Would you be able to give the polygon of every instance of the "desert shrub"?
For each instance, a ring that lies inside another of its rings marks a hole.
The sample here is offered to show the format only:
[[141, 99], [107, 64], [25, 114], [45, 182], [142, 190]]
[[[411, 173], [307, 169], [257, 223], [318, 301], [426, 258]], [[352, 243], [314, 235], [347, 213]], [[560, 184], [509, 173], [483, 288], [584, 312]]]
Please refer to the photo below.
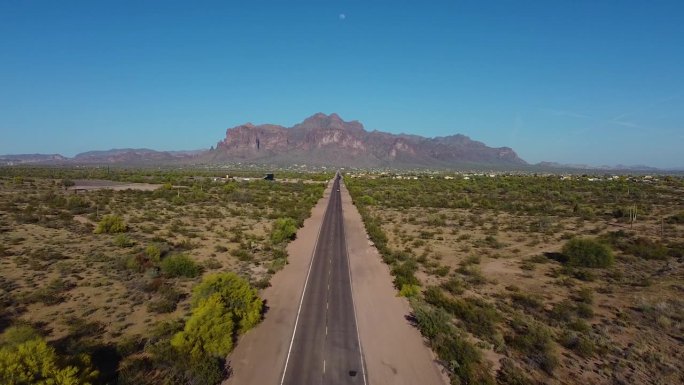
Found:
[[452, 377], [453, 384], [495, 384], [489, 372], [489, 367], [483, 359], [480, 350], [465, 339], [451, 324], [450, 315], [442, 309], [417, 301], [412, 301], [413, 316], [421, 334], [429, 340], [432, 348], [437, 354]]
[[231, 255], [237, 258], [238, 260], [243, 261], [249, 261], [253, 260], [253, 257], [250, 252], [242, 248], [240, 248], [235, 250], [231, 251]]
[[277, 244], [294, 239], [296, 235], [297, 229], [297, 223], [295, 219], [287, 217], [276, 219], [272, 227], [271, 235], [271, 239], [272, 243]]
[[566, 258], [569, 265], [583, 267], [590, 267], [595, 268], [608, 267], [612, 265], [614, 261], [614, 257], [612, 252], [608, 246], [594, 239], [588, 238], [573, 238], [566, 242], [562, 249], [562, 255]]
[[287, 263], [287, 259], [285, 258], [279, 257], [281, 258], [276, 258], [272, 260], [268, 269], [269, 274], [273, 274], [283, 269]]
[[680, 211], [680, 212], [675, 214], [671, 216], [666, 219], [666, 222], [672, 224], [683, 224], [684, 222], [684, 211]]
[[119, 366], [119, 372], [118, 384], [143, 385], [158, 385], [160, 377], [164, 379], [163, 383], [170, 385], [203, 384], [212, 385], [220, 383], [225, 375], [224, 364], [224, 358], [203, 354], [201, 349], [197, 349], [198, 356], [191, 355], [190, 351], [174, 347], [171, 342], [175, 334], [182, 332], [183, 325], [176, 322], [164, 322], [155, 327], [145, 346], [145, 354], [129, 356]]
[[497, 373], [497, 377], [496, 377], [498, 384], [505, 385], [531, 385], [536, 384], [528, 378], [523, 370], [515, 366], [515, 365], [512, 359], [505, 357], [501, 359], [501, 366]]
[[652, 241], [646, 238], [640, 237], [629, 242], [623, 247], [623, 251], [641, 258], [651, 260], [662, 260], [668, 258], [668, 248], [660, 243]]
[[469, 283], [475, 285], [480, 285], [486, 283], [487, 281], [483, 274], [482, 275], [481, 269], [477, 266], [472, 265], [464, 266], [462, 265], [455, 271], [464, 276], [464, 280]]
[[465, 288], [464, 286], [465, 286], [464, 282], [460, 279], [456, 277], [453, 277], [448, 280], [440, 285], [442, 288], [455, 295], [462, 294]]
[[215, 245], [214, 250], [221, 253], [229, 251], [228, 250], [228, 248], [222, 245]]
[[176, 306], [183, 296], [181, 292], [169, 285], [161, 285], [158, 290], [159, 294], [159, 298], [148, 303], [147, 307], [149, 311], [157, 313], [170, 313], [176, 310]]
[[359, 199], [359, 203], [365, 205], [375, 205], [376, 203], [375, 199], [372, 197], [368, 195], [365, 195], [360, 198]]
[[206, 276], [201, 283], [194, 288], [192, 298], [193, 307], [197, 307], [202, 300], [214, 294], [219, 294], [226, 307], [232, 314], [239, 333], [243, 333], [255, 326], [261, 319], [261, 313], [263, 305], [263, 301], [258, 297], [256, 289], [252, 288], [246, 280], [233, 273], [220, 273]]
[[434, 349], [439, 357], [445, 364], [450, 373], [458, 377], [458, 384], [467, 384], [494, 385], [495, 381], [491, 375], [487, 361], [483, 360], [481, 351], [472, 344], [462, 335], [455, 332], [447, 334], [441, 334], [437, 336], [434, 342]]
[[[247, 281], [232, 273], [222, 273], [207, 276], [202, 282], [193, 289], [192, 304], [192, 312], [181, 330], [176, 323], [165, 323], [154, 329], [145, 350], [153, 359], [152, 366], [163, 370], [166, 384], [217, 384], [225, 377], [224, 358], [232, 349], [236, 334], [243, 332], [254, 326], [261, 318], [262, 301]], [[129, 369], [126, 375], [133, 384], [145, 367], [143, 362], [141, 370]]]
[[78, 360], [78, 365], [74, 365], [63, 357], [59, 357], [53, 347], [49, 346], [43, 338], [34, 330], [27, 326], [15, 326], [7, 329], [0, 339], [0, 384], [49, 384], [72, 385], [87, 384], [96, 378], [99, 373], [91, 368], [90, 359], [87, 355], [81, 355]]
[[543, 307], [543, 303], [542, 299], [540, 295], [523, 293], [517, 292], [511, 293], [512, 302], [516, 305], [525, 309], [530, 310], [538, 310]]
[[127, 248], [125, 247], [130, 247], [134, 245], [134, 242], [128, 237], [124, 234], [118, 234], [114, 239], [114, 244], [118, 247]]
[[409, 297], [407, 298], [418, 296], [416, 295], [420, 294], [420, 289], [418, 285], [407, 284], [403, 284], [400, 291], [398, 296]]
[[20, 297], [20, 300], [25, 303], [33, 303], [40, 302], [46, 305], [54, 305], [62, 302], [65, 298], [64, 293], [73, 288], [73, 285], [61, 279], [57, 278], [51, 281], [44, 287], [34, 290], [33, 292], [27, 293]]
[[576, 299], [580, 302], [582, 302], [588, 304], [592, 304], [594, 301], [594, 293], [592, 289], [588, 287], [587, 287], [580, 289], [577, 293]]
[[121, 217], [117, 215], [106, 215], [101, 219], [96, 228], [94, 232], [97, 234], [104, 233], [122, 233], [127, 231], [127, 226]]
[[511, 323], [513, 334], [506, 337], [506, 341], [508, 345], [526, 354], [528, 358], [548, 374], [552, 374], [553, 370], [557, 367], [559, 362], [552, 338], [551, 331], [544, 325], [536, 321], [519, 317], [514, 317]]
[[207, 355], [217, 357], [224, 357], [233, 349], [233, 332], [234, 328], [233, 315], [221, 298], [221, 294], [215, 293], [202, 299], [194, 306], [192, 314], [185, 324], [184, 329], [172, 338], [171, 345], [180, 350], [188, 353], [195, 358]]
[[586, 358], [592, 356], [595, 350], [595, 346], [593, 342], [588, 338], [575, 332], [566, 330], [561, 334], [559, 342], [565, 347], [573, 351], [580, 356]]
[[474, 298], [450, 298], [445, 295], [439, 287], [431, 286], [426, 289], [424, 294], [426, 302], [432, 305], [445, 310], [461, 319], [466, 329], [472, 333], [485, 339], [490, 338], [495, 334], [496, 324], [501, 320], [501, 316], [492, 305], [480, 299]]
[[594, 317], [594, 313], [593, 309], [590, 304], [589, 304], [581, 302], [576, 304], [576, 311], [578, 316], [586, 319]]
[[412, 259], [409, 259], [404, 262], [398, 263], [393, 267], [392, 266], [391, 272], [394, 277], [393, 283], [397, 289], [401, 289], [405, 285], [420, 285], [420, 283], [414, 275], [418, 268], [416, 261]]
[[553, 305], [553, 306], [550, 312], [551, 319], [561, 322], [570, 322], [575, 312], [575, 307], [572, 302], [568, 301], [569, 300], [564, 300]]
[[451, 317], [447, 312], [440, 308], [436, 308], [416, 302], [412, 302], [413, 314], [416, 324], [422, 335], [431, 340], [441, 334], [447, 334], [451, 332]]
[[198, 276], [201, 271], [201, 266], [188, 256], [184, 254], [177, 254], [169, 256], [162, 260], [161, 265], [161, 270], [167, 275], [171, 277], [183, 277], [192, 278]]
[[154, 263], [158, 263], [160, 260], [162, 253], [162, 251], [158, 244], [150, 244], [145, 248], [144, 252], [147, 258]]

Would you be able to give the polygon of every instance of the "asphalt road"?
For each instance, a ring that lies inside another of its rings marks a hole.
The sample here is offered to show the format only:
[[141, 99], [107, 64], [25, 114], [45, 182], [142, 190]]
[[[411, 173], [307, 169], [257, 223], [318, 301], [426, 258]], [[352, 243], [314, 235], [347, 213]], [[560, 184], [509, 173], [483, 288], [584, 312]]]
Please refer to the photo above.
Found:
[[365, 368], [357, 328], [344, 230], [341, 196], [339, 190], [339, 178], [334, 183], [307, 277], [280, 385], [311, 385], [366, 384]]

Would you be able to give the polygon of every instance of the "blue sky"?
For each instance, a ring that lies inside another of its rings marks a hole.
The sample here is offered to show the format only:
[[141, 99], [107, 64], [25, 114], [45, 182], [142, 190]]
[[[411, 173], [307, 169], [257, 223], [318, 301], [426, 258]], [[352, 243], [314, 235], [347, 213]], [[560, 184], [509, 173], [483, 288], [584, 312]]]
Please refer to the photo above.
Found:
[[527, 162], [551, 161], [593, 164], [645, 164], [660, 167], [684, 167], [684, 1], [429, 1], [308, 1], [175, 2], [169, 1], [35, 1], [3, 0], [0, 4], [0, 153], [61, 153], [69, 156], [88, 150], [139, 146], [162, 150], [207, 148], [223, 138], [226, 128], [246, 122], [292, 125], [317, 112], [337, 113], [347, 120], [360, 120], [367, 129], [435, 136], [463, 133], [492, 146], [512, 146]]

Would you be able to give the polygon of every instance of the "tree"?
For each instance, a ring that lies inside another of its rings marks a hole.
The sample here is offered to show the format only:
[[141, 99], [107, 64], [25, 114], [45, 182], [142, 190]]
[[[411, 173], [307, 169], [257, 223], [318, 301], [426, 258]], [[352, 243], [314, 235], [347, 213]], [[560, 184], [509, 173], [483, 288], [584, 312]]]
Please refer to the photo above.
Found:
[[8, 385], [88, 385], [90, 380], [96, 377], [98, 373], [90, 368], [90, 359], [86, 356], [81, 357], [84, 365], [82, 370], [74, 366], [61, 364], [59, 358], [56, 353], [36, 331], [27, 326], [15, 326], [7, 329], [4, 334], [0, 348], [0, 383]]
[[263, 306], [263, 301], [258, 297], [256, 289], [252, 288], [246, 280], [233, 273], [219, 273], [209, 275], [204, 278], [202, 282], [193, 289], [192, 302], [193, 308], [197, 308], [201, 303], [204, 300], [215, 294], [219, 295], [227, 310], [232, 313], [234, 322], [239, 325], [238, 332], [243, 333], [255, 326], [261, 319], [261, 314]]
[[171, 345], [182, 351], [187, 352], [194, 358], [198, 358], [204, 355], [219, 357], [225, 357], [233, 348], [232, 332], [234, 328], [233, 315], [226, 307], [223, 302], [220, 294], [216, 293], [206, 298], [202, 299], [194, 309], [192, 314], [186, 323], [183, 331], [176, 334], [171, 341]]

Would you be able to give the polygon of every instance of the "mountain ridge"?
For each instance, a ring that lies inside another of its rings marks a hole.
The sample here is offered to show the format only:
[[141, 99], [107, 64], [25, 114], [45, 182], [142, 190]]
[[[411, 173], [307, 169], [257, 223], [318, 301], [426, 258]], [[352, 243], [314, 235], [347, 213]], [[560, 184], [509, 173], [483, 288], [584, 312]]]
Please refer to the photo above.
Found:
[[276, 164], [284, 164], [302, 162], [315, 165], [331, 165], [361, 167], [399, 167], [422, 166], [446, 167], [472, 163], [472, 164], [513, 165], [524, 166], [528, 164], [509, 147], [492, 148], [461, 134], [431, 138], [407, 134], [394, 134], [375, 130], [367, 132], [361, 123], [355, 120], [345, 121], [335, 113], [329, 114], [317, 113], [290, 127], [271, 124], [256, 125], [248, 123], [228, 128], [224, 139], [218, 142], [215, 149], [205, 156], [209, 162], [236, 161], [266, 161]]
[[344, 121], [336, 112], [329, 115], [319, 112], [290, 127], [274, 124], [254, 124], [249, 122], [226, 129], [224, 138], [218, 141], [215, 148], [190, 151], [162, 151], [145, 148], [119, 148], [81, 152], [70, 158], [57, 154], [28, 154], [0, 155], [0, 165], [45, 164], [61, 165], [80, 164], [164, 165], [246, 163], [282, 166], [297, 164], [324, 166], [372, 168], [454, 168], [491, 167], [508, 169], [575, 170], [602, 171], [621, 170], [656, 171], [660, 169], [646, 166], [596, 166], [577, 164], [563, 164], [552, 162], [526, 163], [511, 147], [490, 147], [463, 134], [429, 137], [406, 133], [395, 134], [376, 130], [368, 131], [358, 120]]

